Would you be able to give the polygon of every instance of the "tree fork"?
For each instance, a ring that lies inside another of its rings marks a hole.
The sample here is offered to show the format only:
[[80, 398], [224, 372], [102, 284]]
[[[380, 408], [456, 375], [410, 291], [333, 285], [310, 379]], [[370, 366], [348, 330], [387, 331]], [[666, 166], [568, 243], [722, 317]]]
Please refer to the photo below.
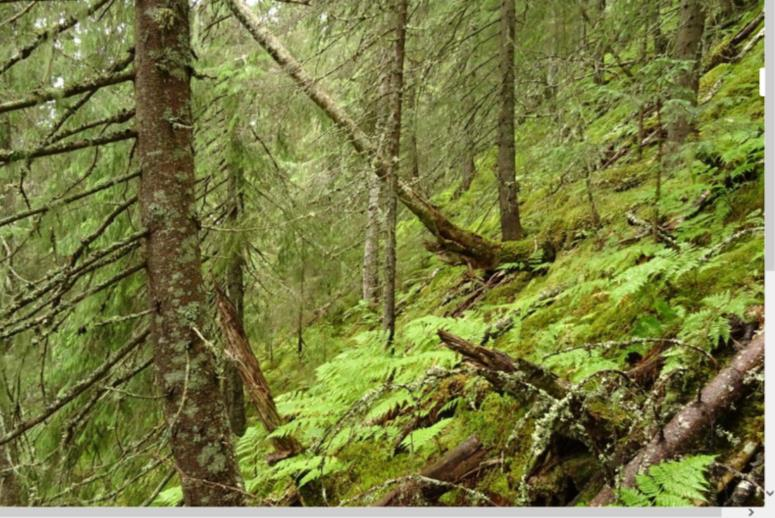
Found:
[[[538, 264], [554, 260], [554, 247], [548, 242], [537, 248], [531, 239], [505, 243], [498, 243], [461, 228], [448, 219], [438, 208], [402, 180], [398, 179], [396, 189], [397, 199], [417, 217], [436, 239], [436, 243], [428, 246], [430, 251], [452, 256], [453, 261], [476, 268], [491, 269], [502, 263], [521, 263], [525, 270], [531, 270]], [[258, 44], [267, 51], [284, 72], [288, 74], [302, 91], [326, 113], [337, 126], [345, 132], [355, 150], [373, 163], [375, 172], [382, 181], [386, 180], [389, 164], [379, 157], [378, 151], [366, 134], [327, 92], [314, 80], [276, 37], [264, 27], [258, 17], [240, 0], [227, 0], [228, 5], [238, 20], [250, 33]]]

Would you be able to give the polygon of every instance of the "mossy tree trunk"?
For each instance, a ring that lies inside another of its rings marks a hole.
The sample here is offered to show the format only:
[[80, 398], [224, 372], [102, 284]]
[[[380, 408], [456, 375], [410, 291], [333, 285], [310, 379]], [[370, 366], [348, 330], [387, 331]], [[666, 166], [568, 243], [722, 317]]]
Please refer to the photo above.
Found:
[[194, 167], [190, 80], [192, 53], [189, 38], [189, 4], [187, 0], [137, 0], [135, 4], [136, 70], [135, 91], [139, 157], [142, 169], [139, 198], [143, 222], [149, 232], [146, 246], [149, 305], [153, 312], [151, 330], [157, 383], [162, 396], [175, 466], [180, 477], [185, 505], [194, 506], [225, 506], [242, 505], [244, 501], [241, 478], [234, 455], [229, 427], [215, 369], [214, 359], [197, 330], [201, 329], [204, 301], [197, 219], [194, 210]]

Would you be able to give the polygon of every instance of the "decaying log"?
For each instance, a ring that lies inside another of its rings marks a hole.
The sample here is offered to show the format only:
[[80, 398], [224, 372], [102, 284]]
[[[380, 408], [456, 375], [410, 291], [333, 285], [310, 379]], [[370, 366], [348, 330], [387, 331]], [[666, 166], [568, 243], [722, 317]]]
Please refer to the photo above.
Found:
[[[427, 465], [420, 473], [421, 477], [448, 483], [458, 483], [470, 472], [478, 467], [484, 459], [486, 450], [476, 436], [472, 435], [461, 444], [449, 451], [438, 460]], [[419, 498], [428, 501], [432, 501], [439, 497], [447, 490], [444, 486], [429, 485], [421, 485], [414, 481], [410, 481], [391, 491], [374, 505], [381, 506], [403, 506], [410, 505]]]
[[737, 53], [737, 47], [752, 35], [751, 34], [764, 22], [764, 11], [763, 11], [747, 24], [733, 37], [729, 40], [727, 44], [713, 54], [708, 61], [703, 70], [704, 73], [723, 63], [735, 62], [742, 53]]
[[737, 477], [738, 479], [738, 474], [744, 470], [754, 456], [761, 448], [761, 443], [757, 441], [747, 441], [740, 450], [735, 453], [732, 458], [725, 462], [723, 466], [725, 470], [722, 476], [720, 476], [716, 484], [715, 493], [718, 495], [724, 493]]
[[[514, 359], [499, 351], [479, 346], [443, 330], [439, 330], [437, 334], [446, 347], [462, 355], [468, 363], [472, 364], [497, 390], [509, 393], [516, 396], [532, 395], [526, 387], [533, 387], [543, 391], [556, 399], [562, 399], [567, 395], [568, 385], [563, 381], [550, 372], [524, 359]], [[516, 390], [508, 385], [511, 380], [516, 381], [524, 387]], [[517, 376], [502, 376], [504, 374]]]
[[[219, 286], [215, 286], [216, 303], [221, 327], [225, 340], [225, 353], [237, 366], [245, 388], [254, 403], [263, 425], [270, 434], [285, 422], [278, 412], [269, 386], [261, 370], [259, 362], [252, 350], [242, 324], [237, 315], [236, 309]], [[269, 459], [275, 462], [299, 453], [302, 449], [300, 444], [291, 436], [272, 439], [272, 444], [278, 452]]]
[[[621, 486], [632, 487], [637, 475], [652, 465], [684, 453], [694, 440], [699, 436], [725, 411], [745, 394], [747, 386], [745, 378], [763, 365], [764, 355], [764, 334], [760, 333], [743, 349], [737, 353], [727, 366], [705, 385], [698, 397], [683, 407], [671, 420], [624, 468], [621, 474]], [[589, 504], [593, 506], [603, 506], [613, 503], [616, 497], [615, 492], [610, 486], [605, 486]]]

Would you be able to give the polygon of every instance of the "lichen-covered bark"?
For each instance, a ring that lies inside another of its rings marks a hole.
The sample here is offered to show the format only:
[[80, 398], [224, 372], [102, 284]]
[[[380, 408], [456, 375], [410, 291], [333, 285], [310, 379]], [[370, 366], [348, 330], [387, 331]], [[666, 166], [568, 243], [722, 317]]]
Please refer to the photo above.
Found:
[[389, 116], [387, 122], [387, 144], [386, 149], [388, 168], [386, 179], [385, 216], [385, 260], [383, 326], [388, 335], [388, 343], [392, 342], [395, 330], [396, 249], [397, 201], [397, 186], [399, 171], [403, 92], [404, 82], [404, 57], [407, 16], [407, 0], [394, 0], [394, 9], [395, 22], [394, 29], [395, 36], [389, 84]]
[[[683, 407], [622, 470], [620, 484], [624, 487], [632, 487], [636, 481], [636, 477], [650, 466], [681, 454], [726, 411], [746, 393], [748, 377], [763, 365], [765, 339], [763, 332], [752, 339], [748, 345], [737, 353], [727, 366], [705, 385], [696, 398]], [[591, 506], [602, 506], [610, 504], [616, 500], [616, 494], [613, 488], [605, 486], [590, 503]]]
[[[22, 496], [22, 490], [14, 468], [14, 460], [12, 456], [12, 452], [13, 444], [0, 445], [0, 507], [7, 506], [19, 506], [24, 504]], [[6, 420], [0, 407], [0, 437], [6, 433], [5, 426]]]
[[218, 385], [213, 356], [196, 331], [201, 328], [204, 298], [197, 221], [194, 212], [194, 160], [193, 156], [190, 77], [189, 6], [187, 0], [136, 0], [135, 27], [136, 45], [135, 84], [138, 151], [143, 171], [139, 195], [143, 221], [149, 232], [147, 243], [148, 292], [152, 311], [151, 334], [158, 387], [164, 399], [164, 413], [170, 429], [170, 442], [176, 467], [180, 476], [186, 505], [228, 506], [243, 504], [242, 483], [234, 456], [229, 427]]
[[369, 184], [367, 208], [367, 220], [364, 244], [362, 275], [362, 298], [371, 305], [375, 305], [378, 299], [379, 281], [378, 274], [379, 258], [380, 213], [379, 208], [380, 202], [381, 184], [376, 177], [370, 175], [368, 180]]

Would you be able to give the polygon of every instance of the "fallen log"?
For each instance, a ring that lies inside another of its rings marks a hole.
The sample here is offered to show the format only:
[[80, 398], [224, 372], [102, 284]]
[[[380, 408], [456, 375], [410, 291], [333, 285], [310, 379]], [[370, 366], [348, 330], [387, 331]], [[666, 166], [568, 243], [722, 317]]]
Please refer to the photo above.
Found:
[[472, 365], [498, 390], [518, 397], [527, 395], [531, 395], [530, 388], [538, 389], [557, 399], [561, 399], [566, 396], [569, 388], [568, 384], [550, 372], [537, 365], [523, 359], [513, 359], [504, 353], [477, 345], [444, 330], [439, 330], [437, 333], [444, 346], [462, 355], [466, 361]]
[[[684, 453], [695, 439], [701, 435], [719, 416], [746, 393], [746, 377], [762, 366], [764, 358], [764, 334], [760, 333], [752, 339], [750, 343], [736, 355], [725, 368], [709, 381], [695, 399], [683, 407], [671, 420], [622, 470], [620, 486], [625, 487], [632, 487], [635, 483], [636, 476], [652, 465]], [[603, 506], [611, 504], [616, 500], [616, 492], [606, 484], [590, 502], [590, 506]]]
[[486, 454], [486, 450], [477, 437], [472, 435], [459, 445], [446, 453], [438, 460], [427, 465], [420, 473], [420, 478], [435, 480], [446, 484], [423, 484], [416, 480], [408, 481], [391, 491], [374, 505], [381, 506], [404, 506], [411, 505], [419, 499], [426, 501], [434, 501], [450, 488], [447, 484], [457, 484], [469, 473], [477, 468], [482, 462]]
[[[221, 327], [225, 340], [225, 352], [228, 358], [235, 363], [244, 385], [258, 412], [259, 417], [267, 432], [271, 433], [285, 422], [278, 412], [269, 386], [261, 370], [259, 362], [252, 350], [241, 321], [233, 304], [227, 297], [220, 287], [215, 286], [216, 303]], [[301, 445], [291, 436], [272, 438], [272, 444], [277, 452], [269, 458], [272, 463], [297, 454], [302, 450]]]
[[733, 37], [728, 42], [728, 43], [711, 55], [707, 63], [703, 69], [704, 73], [723, 63], [734, 62], [739, 55], [736, 48], [747, 39], [764, 21], [765, 16], [763, 11], [747, 24]]

